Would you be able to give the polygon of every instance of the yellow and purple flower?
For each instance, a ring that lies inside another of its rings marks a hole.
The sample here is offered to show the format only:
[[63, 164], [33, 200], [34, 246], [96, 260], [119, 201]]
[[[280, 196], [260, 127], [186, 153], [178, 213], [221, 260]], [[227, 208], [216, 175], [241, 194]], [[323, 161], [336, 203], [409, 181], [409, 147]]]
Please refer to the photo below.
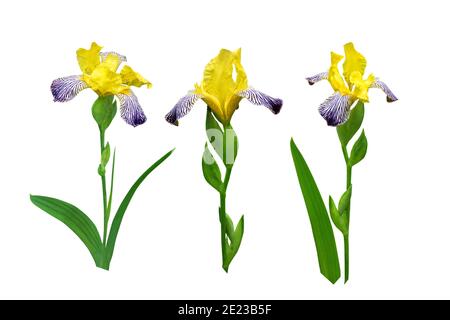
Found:
[[281, 99], [271, 97], [263, 93], [248, 86], [247, 76], [241, 63], [241, 49], [233, 51], [222, 49], [218, 55], [209, 62], [205, 68], [202, 82], [199, 84], [195, 84], [195, 89], [179, 100], [178, 102], [166, 116], [166, 120], [171, 124], [178, 125], [178, 120], [185, 116], [190, 111], [197, 100], [202, 99], [209, 107], [220, 122], [225, 125], [229, 123], [232, 116], [239, 106], [240, 101], [245, 98], [255, 105], [263, 105], [277, 115], [280, 111], [283, 103]]
[[71, 100], [80, 92], [85, 89], [90, 88], [100, 96], [116, 96], [120, 103], [120, 113], [125, 122], [133, 126], [137, 126], [142, 124], [146, 121], [146, 117], [137, 99], [130, 86], [139, 87], [146, 85], [148, 89], [153, 85], [127, 65], [124, 66], [119, 73], [117, 71], [122, 62], [126, 62], [126, 57], [115, 52], [101, 52], [102, 47], [93, 42], [90, 49], [79, 48], [76, 53], [79, 66], [83, 74], [59, 78], [53, 81], [51, 85], [51, 91], [55, 101], [60, 102], [66, 102]]
[[331, 51], [331, 66], [327, 72], [323, 72], [305, 79], [312, 85], [322, 80], [328, 80], [335, 92], [319, 106], [319, 112], [326, 121], [329, 126], [337, 126], [346, 122], [349, 116], [351, 107], [356, 101], [369, 102], [368, 94], [369, 88], [379, 88], [386, 94], [387, 102], [395, 102], [397, 98], [386, 84], [371, 74], [365, 79], [363, 78], [367, 62], [364, 56], [355, 50], [353, 43], [348, 43], [344, 46], [345, 60], [343, 64], [343, 75], [341, 75], [338, 64], [344, 57]]

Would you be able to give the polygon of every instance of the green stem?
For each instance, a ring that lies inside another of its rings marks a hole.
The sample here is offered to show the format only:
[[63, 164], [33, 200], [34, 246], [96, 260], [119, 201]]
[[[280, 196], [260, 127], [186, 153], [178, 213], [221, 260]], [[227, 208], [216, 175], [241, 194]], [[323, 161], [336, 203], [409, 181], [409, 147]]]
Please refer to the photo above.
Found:
[[[107, 236], [108, 218], [107, 220], [107, 206], [108, 208], [107, 201], [106, 180], [105, 175], [102, 175], [101, 178], [102, 186], [102, 190], [104, 218], [103, 242], [104, 246], [106, 246]], [[102, 130], [100, 130], [100, 147], [101, 147], [100, 151], [102, 152], [100, 154], [101, 156], [105, 147], [105, 132]]]
[[[350, 165], [348, 153], [346, 147], [347, 146], [342, 145], [342, 149], [344, 157], [346, 164], [346, 190], [348, 190], [352, 184], [351, 180], [352, 178], [352, 166]], [[345, 235], [344, 236], [344, 249], [345, 269], [345, 283], [348, 281], [349, 277], [349, 234]], [[349, 224], [350, 226], [350, 203], [349, 205], [347, 214], [348, 216]]]
[[221, 226], [221, 239], [222, 261], [222, 267], [227, 273], [228, 271], [228, 267], [226, 264], [226, 228], [225, 221], [226, 209], [225, 205], [226, 201], [226, 192], [221, 192], [220, 195], [220, 199], [219, 218]]
[[220, 202], [219, 217], [221, 225], [221, 235], [222, 257], [222, 266], [226, 273], [229, 266], [227, 262], [227, 255], [226, 251], [228, 243], [226, 237], [226, 195], [229, 182], [231, 175], [233, 165], [228, 165], [226, 162], [227, 157], [226, 152], [227, 147], [226, 134], [227, 127], [228, 126], [224, 125], [223, 136], [223, 162], [226, 168], [226, 171], [223, 186], [223, 190], [220, 194]]
[[345, 261], [345, 283], [348, 281], [349, 277], [349, 237], [348, 235], [344, 235], [344, 243]]

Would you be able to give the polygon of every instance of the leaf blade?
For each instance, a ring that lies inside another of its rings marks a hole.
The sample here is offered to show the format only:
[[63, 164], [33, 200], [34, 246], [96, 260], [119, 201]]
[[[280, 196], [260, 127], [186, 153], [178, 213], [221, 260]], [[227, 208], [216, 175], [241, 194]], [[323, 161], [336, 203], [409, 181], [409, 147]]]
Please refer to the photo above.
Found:
[[319, 190], [306, 162], [295, 143], [291, 138], [291, 151], [300, 186], [308, 213], [313, 233], [321, 273], [331, 282], [334, 283], [340, 278], [340, 268], [338, 255], [333, 231], [329, 216]]
[[351, 111], [349, 119], [343, 124], [337, 127], [337, 132], [342, 145], [346, 146], [360, 128], [362, 124], [364, 117], [364, 105], [360, 100], [355, 107]]
[[208, 140], [213, 147], [215, 151], [224, 162], [223, 153], [223, 131], [215, 117], [212, 112], [208, 106], [207, 111], [206, 120], [205, 124], [206, 132]]
[[109, 264], [113, 255], [114, 249], [121, 223], [123, 219], [126, 210], [135, 193], [140, 185], [150, 173], [166, 160], [173, 152], [176, 149], [172, 149], [153, 164], [140, 176], [132, 186], [122, 201], [116, 213], [112, 222], [108, 239], [106, 246], [106, 260], [109, 268]]
[[99, 233], [96, 227], [89, 217], [76, 207], [69, 203], [53, 198], [42, 196], [30, 195], [30, 199], [33, 204], [39, 208], [63, 223], [72, 230], [85, 245], [87, 247], [96, 263], [100, 261], [103, 249], [103, 247]]
[[331, 217], [334, 224], [342, 233], [344, 236], [348, 235], [348, 218], [347, 211], [341, 213], [336, 206], [332, 197], [330, 195], [329, 200], [329, 208]]
[[202, 171], [205, 179], [208, 183], [211, 186], [219, 192], [223, 192], [224, 188], [221, 176], [221, 172], [219, 167], [212, 154], [209, 149], [208, 145], [206, 143], [204, 153], [202, 157]]
[[354, 166], [364, 159], [365, 155], [366, 156], [368, 144], [365, 134], [364, 130], [363, 130], [360, 136], [352, 148], [349, 162], [351, 166]]

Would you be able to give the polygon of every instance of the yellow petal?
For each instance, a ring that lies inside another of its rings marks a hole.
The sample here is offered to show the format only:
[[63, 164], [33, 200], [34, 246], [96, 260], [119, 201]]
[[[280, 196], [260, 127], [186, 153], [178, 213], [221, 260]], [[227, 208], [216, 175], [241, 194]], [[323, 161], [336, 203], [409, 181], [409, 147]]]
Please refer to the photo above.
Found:
[[123, 83], [127, 85], [132, 86], [141, 87], [141, 86], [146, 84], [147, 88], [151, 88], [152, 84], [138, 73], [134, 71], [131, 67], [127, 66], [124, 66], [121, 71], [120, 74], [122, 78]]
[[223, 124], [226, 118], [222, 107], [218, 99], [214, 96], [206, 92], [202, 86], [198, 84], [195, 84], [195, 88], [194, 93], [200, 95], [202, 99], [213, 112]]
[[84, 75], [85, 74], [91, 74], [94, 70], [100, 63], [100, 52], [102, 48], [94, 42], [91, 45], [90, 49], [85, 49], [81, 48], [77, 50], [76, 55], [77, 53], [77, 58], [80, 68]]
[[108, 66], [102, 64], [95, 68], [91, 75], [84, 75], [83, 79], [88, 85], [91, 88], [99, 95], [102, 96], [115, 95], [121, 93], [125, 94], [129, 93], [129, 87], [122, 84], [122, 79], [120, 75], [112, 71]]
[[248, 87], [246, 74], [243, 67], [240, 62], [241, 58], [241, 50], [239, 49], [233, 52], [225, 49], [222, 49], [218, 55], [210, 61], [205, 68], [204, 75], [201, 87], [203, 91], [209, 95], [214, 97], [219, 103], [220, 112], [215, 112], [221, 114], [224, 122], [228, 122], [238, 105], [240, 98], [235, 99], [234, 97], [239, 91], [244, 90]]
[[333, 52], [331, 52], [331, 66], [328, 73], [328, 80], [334, 90], [339, 92], [343, 95], [349, 94], [350, 92], [341, 75], [338, 68], [338, 64], [343, 58], [344, 57], [340, 55]]
[[205, 68], [204, 73], [202, 84], [202, 88], [208, 93], [217, 97], [217, 98], [221, 103], [225, 101], [227, 96], [229, 92], [233, 90], [234, 86], [234, 82], [232, 77], [233, 67], [233, 63], [234, 57], [232, 52], [228, 50], [222, 49], [218, 55], [209, 62]]
[[353, 43], [350, 42], [345, 45], [344, 44], [345, 60], [343, 66], [343, 71], [344, 77], [350, 88], [352, 85], [350, 77], [353, 72], [359, 72], [363, 77], [367, 62], [364, 56], [355, 50]]
[[234, 52], [234, 57], [235, 57], [234, 61], [234, 65], [236, 72], [236, 86], [235, 91], [240, 91], [244, 90], [248, 88], [248, 83], [247, 76], [243, 67], [241, 63], [241, 48], [240, 48]]
[[331, 52], [331, 66], [336, 67], [337, 67], [338, 63], [345, 57], [334, 52]]
[[101, 64], [102, 65], [109, 69], [111, 71], [115, 73], [121, 63], [119, 56], [113, 54], [109, 54], [104, 60]]
[[359, 99], [364, 102], [368, 102], [369, 100], [368, 95], [368, 91], [369, 89], [375, 81], [376, 79], [374, 75], [370, 74], [367, 79], [363, 80], [361, 73], [357, 71], [354, 71], [350, 76], [350, 80], [354, 87], [352, 94], [355, 98]]

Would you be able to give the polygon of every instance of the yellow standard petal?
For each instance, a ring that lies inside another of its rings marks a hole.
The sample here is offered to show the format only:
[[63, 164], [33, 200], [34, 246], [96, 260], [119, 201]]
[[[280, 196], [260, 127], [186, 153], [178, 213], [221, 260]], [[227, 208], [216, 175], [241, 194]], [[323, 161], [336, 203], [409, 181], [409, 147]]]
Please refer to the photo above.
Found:
[[338, 65], [339, 63], [343, 58], [343, 56], [333, 52], [331, 52], [331, 66], [328, 73], [328, 80], [334, 90], [341, 93], [343, 95], [345, 95], [350, 94], [350, 90], [348, 88], [339, 71]]
[[364, 56], [355, 50], [353, 43], [350, 42], [345, 45], [344, 44], [345, 60], [343, 66], [343, 73], [344, 77], [347, 82], [348, 86], [351, 88], [353, 84], [350, 78], [353, 72], [359, 72], [363, 77], [367, 63], [367, 62]]
[[115, 73], [120, 65], [121, 63], [120, 57], [114, 54], [109, 54], [101, 64], [107, 68], [111, 71]]
[[357, 71], [355, 71], [350, 75], [350, 80], [351, 82], [354, 86], [352, 94], [356, 99], [359, 99], [364, 102], [368, 102], [369, 101], [368, 92], [369, 89], [375, 81], [376, 77], [372, 74], [369, 75], [367, 79], [363, 80], [361, 73]]
[[196, 91], [203, 96], [203, 99], [223, 123], [229, 122], [241, 99], [237, 94], [239, 91], [247, 89], [248, 87], [246, 74], [241, 64], [241, 50], [239, 49], [233, 52], [223, 48], [218, 55], [210, 61], [205, 68], [203, 80], [201, 86], [196, 86]]
[[100, 52], [102, 48], [94, 42], [91, 45], [90, 49], [84, 49], [82, 48], [78, 49], [76, 53], [79, 66], [83, 74], [91, 74], [94, 70], [100, 63]]
[[128, 66], [124, 66], [121, 71], [120, 74], [122, 78], [123, 83], [130, 86], [141, 87], [141, 86], [146, 84], [147, 88], [151, 88], [152, 84], [141, 75], [133, 70], [132, 68]]

